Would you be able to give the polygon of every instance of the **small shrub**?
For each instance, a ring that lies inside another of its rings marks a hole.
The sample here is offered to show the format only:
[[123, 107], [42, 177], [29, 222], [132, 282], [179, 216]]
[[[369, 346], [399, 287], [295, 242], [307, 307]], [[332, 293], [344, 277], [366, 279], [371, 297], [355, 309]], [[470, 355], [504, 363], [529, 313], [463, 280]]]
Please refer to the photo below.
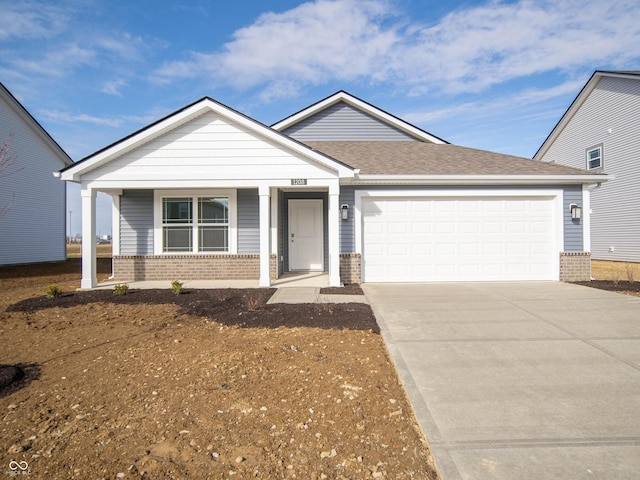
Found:
[[174, 294], [179, 295], [184, 292], [183, 291], [183, 283], [178, 280], [175, 280], [171, 282], [171, 289]]
[[55, 283], [51, 283], [48, 287], [46, 291], [46, 296], [49, 298], [55, 298], [59, 296], [63, 293], [61, 289]]
[[118, 284], [114, 286], [113, 294], [118, 296], [127, 294], [129, 288], [127, 284]]

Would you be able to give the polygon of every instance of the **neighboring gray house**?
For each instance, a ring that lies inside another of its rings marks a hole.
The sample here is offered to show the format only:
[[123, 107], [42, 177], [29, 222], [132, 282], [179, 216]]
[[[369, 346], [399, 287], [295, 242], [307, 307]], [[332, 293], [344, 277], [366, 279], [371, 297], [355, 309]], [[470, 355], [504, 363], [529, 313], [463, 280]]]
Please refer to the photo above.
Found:
[[593, 259], [633, 262], [640, 262], [640, 72], [596, 71], [589, 80], [534, 156], [535, 160], [610, 174], [614, 178], [605, 184], [591, 186], [591, 253]]
[[[164, 279], [257, 279], [262, 287], [286, 272], [327, 271], [330, 285], [357, 282], [495, 281], [514, 280], [569, 280], [590, 278], [588, 215], [572, 218], [580, 207], [588, 211], [588, 186], [607, 180], [606, 175], [453, 145], [347, 93], [341, 91], [269, 127], [207, 97], [193, 103], [64, 169], [60, 178], [81, 184], [83, 239], [95, 239], [95, 198], [98, 191], [112, 195], [114, 274], [116, 281]], [[83, 289], [95, 287], [95, 242], [83, 243]]]
[[52, 174], [71, 164], [71, 159], [10, 92], [0, 82], [0, 145], [9, 142], [8, 156], [14, 159], [13, 165], [0, 172], [0, 223], [0, 265], [55, 261], [66, 260], [66, 185]]

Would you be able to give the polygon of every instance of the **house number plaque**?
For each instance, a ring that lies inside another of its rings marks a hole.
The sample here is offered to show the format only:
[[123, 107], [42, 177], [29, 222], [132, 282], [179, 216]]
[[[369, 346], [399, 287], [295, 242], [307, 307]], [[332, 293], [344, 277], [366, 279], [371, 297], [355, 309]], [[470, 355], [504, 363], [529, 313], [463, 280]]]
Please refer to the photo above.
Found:
[[291, 179], [291, 185], [296, 186], [307, 185], [307, 179]]

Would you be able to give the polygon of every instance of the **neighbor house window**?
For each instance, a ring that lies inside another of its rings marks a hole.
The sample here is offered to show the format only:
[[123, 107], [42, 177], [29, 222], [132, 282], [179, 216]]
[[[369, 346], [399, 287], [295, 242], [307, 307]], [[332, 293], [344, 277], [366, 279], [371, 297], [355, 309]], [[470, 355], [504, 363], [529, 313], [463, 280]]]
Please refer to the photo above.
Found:
[[162, 252], [229, 252], [229, 198], [220, 196], [190, 196], [188, 197], [162, 197]]
[[586, 153], [587, 167], [588, 170], [601, 169], [603, 168], [603, 145], [599, 145], [594, 147], [587, 149]]

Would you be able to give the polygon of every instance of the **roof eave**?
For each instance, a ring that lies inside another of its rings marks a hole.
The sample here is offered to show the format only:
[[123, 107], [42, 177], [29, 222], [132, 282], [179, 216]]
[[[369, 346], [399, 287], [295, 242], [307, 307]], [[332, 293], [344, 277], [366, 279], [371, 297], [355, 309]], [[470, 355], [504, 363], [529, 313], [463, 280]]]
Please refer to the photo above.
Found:
[[603, 174], [573, 175], [390, 175], [360, 174], [353, 179], [352, 184], [373, 185], [463, 185], [467, 186], [478, 185], [551, 185], [584, 184], [597, 184], [612, 180], [614, 176]]

